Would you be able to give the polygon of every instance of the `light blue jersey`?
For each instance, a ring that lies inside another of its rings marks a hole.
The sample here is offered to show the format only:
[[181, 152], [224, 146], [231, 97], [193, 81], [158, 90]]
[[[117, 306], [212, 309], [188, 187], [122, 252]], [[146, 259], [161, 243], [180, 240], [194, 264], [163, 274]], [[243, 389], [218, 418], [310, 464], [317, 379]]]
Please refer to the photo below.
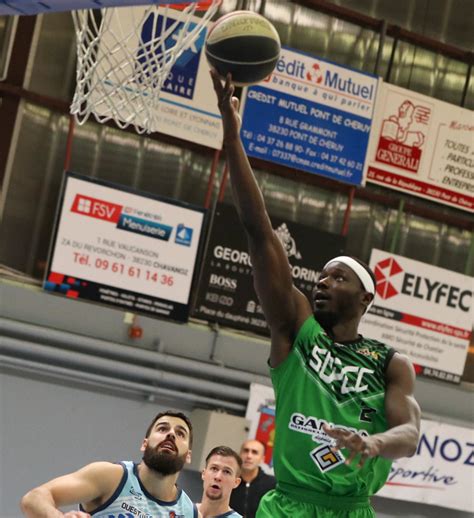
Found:
[[231, 510], [226, 512], [222, 514], [216, 515], [208, 518], [243, 518], [242, 515], [231, 509]]
[[[137, 465], [130, 461], [125, 461], [120, 463], [124, 469], [124, 473], [120, 482], [116, 490], [109, 500], [89, 514], [96, 518], [197, 518], [198, 514], [196, 505], [192, 503], [187, 494], [182, 490], [178, 490], [178, 495], [176, 500], [171, 502], [165, 502], [158, 500], [148, 493], [138, 477]], [[81, 505], [82, 512], [84, 510]]]

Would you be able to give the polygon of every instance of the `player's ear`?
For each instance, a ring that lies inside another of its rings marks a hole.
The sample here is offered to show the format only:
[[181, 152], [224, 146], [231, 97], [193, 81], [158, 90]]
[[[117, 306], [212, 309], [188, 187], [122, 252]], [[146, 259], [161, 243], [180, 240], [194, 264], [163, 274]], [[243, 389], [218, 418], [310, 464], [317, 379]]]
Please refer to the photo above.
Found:
[[365, 307], [364, 312], [366, 312], [368, 307], [374, 298], [374, 296], [372, 293], [365, 291], [364, 290], [362, 297], [362, 303], [363, 303]]
[[192, 453], [191, 449], [190, 451], [189, 449], [186, 455], [186, 463], [189, 464], [191, 463]]
[[201, 478], [204, 482], [204, 476], [205, 470], [204, 468], [201, 472]]
[[144, 438], [141, 445], [140, 450], [142, 452], [144, 452], [148, 444], [148, 438]]
[[239, 486], [241, 482], [241, 478], [239, 477], [237, 477], [234, 482], [233, 489], [234, 489]]

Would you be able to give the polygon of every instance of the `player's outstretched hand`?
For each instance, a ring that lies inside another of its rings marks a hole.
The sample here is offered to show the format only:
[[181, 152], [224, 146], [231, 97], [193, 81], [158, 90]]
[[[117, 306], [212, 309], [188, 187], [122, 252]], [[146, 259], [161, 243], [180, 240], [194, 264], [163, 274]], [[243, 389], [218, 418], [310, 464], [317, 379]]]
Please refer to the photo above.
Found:
[[336, 444], [332, 449], [337, 451], [345, 448], [350, 452], [345, 462], [348, 466], [352, 463], [356, 457], [360, 455], [359, 461], [356, 467], [362, 467], [365, 463], [367, 459], [379, 455], [379, 445], [377, 441], [374, 437], [363, 437], [356, 433], [346, 430], [338, 428], [332, 428], [325, 425], [323, 428], [327, 435], [336, 440]]
[[211, 75], [214, 87], [218, 100], [218, 106], [221, 113], [223, 122], [224, 138], [225, 140], [239, 138], [239, 135], [241, 123], [241, 118], [238, 111], [239, 109], [239, 102], [238, 98], [233, 96], [235, 88], [232, 82], [232, 78], [230, 72], [226, 77], [224, 85], [216, 70], [211, 69]]

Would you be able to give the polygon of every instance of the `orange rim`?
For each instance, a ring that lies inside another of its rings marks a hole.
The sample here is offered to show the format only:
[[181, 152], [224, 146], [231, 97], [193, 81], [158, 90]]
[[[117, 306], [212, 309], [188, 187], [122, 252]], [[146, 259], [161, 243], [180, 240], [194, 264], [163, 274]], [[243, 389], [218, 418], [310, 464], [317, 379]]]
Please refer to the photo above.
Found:
[[[196, 9], [196, 11], [207, 11], [212, 4], [214, 0], [199, 0], [201, 1], [193, 2], [186, 2], [178, 4], [172, 4], [174, 3], [167, 4], [163, 4], [165, 5], [172, 9], [178, 10], [182, 10], [189, 5], [195, 3], [197, 4]], [[217, 5], [221, 4], [222, 0], [217, 0]]]

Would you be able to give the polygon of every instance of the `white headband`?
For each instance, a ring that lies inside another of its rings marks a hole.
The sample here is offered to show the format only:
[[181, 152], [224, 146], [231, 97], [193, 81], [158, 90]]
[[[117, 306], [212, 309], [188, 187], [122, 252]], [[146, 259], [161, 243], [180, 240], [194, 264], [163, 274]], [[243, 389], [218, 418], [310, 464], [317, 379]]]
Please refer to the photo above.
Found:
[[[372, 278], [365, 268], [355, 260], [348, 256], [338, 256], [328, 261], [324, 267], [325, 268], [330, 264], [337, 261], [343, 263], [353, 270], [354, 272], [360, 280], [365, 290], [375, 296], [375, 286], [374, 282]], [[367, 310], [371, 307], [373, 301], [368, 305]]]

